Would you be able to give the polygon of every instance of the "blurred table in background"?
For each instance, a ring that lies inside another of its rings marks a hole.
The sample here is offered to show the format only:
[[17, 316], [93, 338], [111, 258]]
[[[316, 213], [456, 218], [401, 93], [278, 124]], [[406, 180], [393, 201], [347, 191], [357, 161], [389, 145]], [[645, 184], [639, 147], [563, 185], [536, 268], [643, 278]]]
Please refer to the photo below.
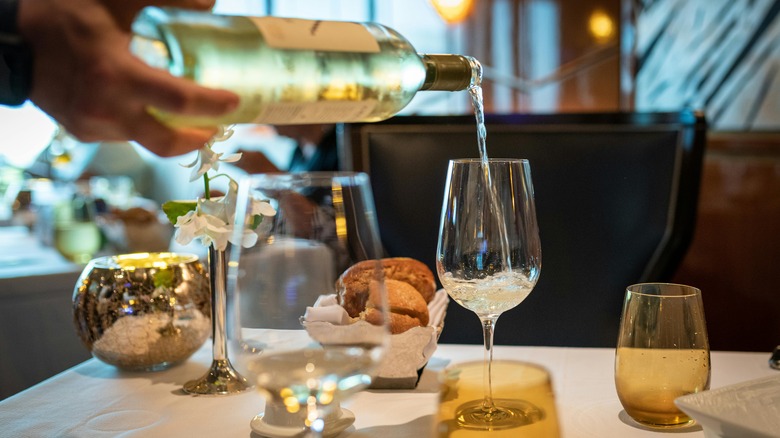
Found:
[[87, 359], [90, 355], [77, 336], [73, 327], [71, 305], [72, 290], [83, 267], [68, 261], [53, 248], [45, 246], [26, 227], [0, 227], [0, 399], [5, 398]]

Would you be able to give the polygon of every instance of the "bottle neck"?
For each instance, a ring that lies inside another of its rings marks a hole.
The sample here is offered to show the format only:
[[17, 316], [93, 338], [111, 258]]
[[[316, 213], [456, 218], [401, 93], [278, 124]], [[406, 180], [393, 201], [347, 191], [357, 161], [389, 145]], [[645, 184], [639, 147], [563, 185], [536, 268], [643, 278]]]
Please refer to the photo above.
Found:
[[460, 91], [481, 85], [482, 75], [482, 68], [480, 63], [475, 59], [471, 57], [461, 55], [439, 54], [421, 54], [420, 56], [424, 64], [426, 72], [426, 77], [421, 89], [422, 90]]

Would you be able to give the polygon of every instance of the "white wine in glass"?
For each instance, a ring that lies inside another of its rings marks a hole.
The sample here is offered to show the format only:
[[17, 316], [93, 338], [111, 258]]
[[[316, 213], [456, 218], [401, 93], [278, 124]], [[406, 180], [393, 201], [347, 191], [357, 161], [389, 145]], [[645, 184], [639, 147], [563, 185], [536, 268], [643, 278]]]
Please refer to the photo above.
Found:
[[494, 399], [492, 395], [491, 370], [494, 328], [499, 315], [521, 303], [533, 289], [539, 277], [541, 266], [541, 251], [529, 162], [521, 159], [495, 159], [484, 161], [476, 159], [450, 160], [441, 218], [436, 262], [439, 279], [449, 295], [462, 306], [476, 313], [482, 323], [485, 349], [484, 380], [484, 398], [463, 404], [457, 417], [459, 426], [467, 429], [496, 430], [511, 428], [534, 422], [538, 415], [531, 415], [526, 402], [507, 399]]
[[666, 283], [641, 283], [627, 287], [624, 300], [615, 359], [615, 379], [617, 394], [627, 414], [637, 422], [648, 427], [665, 429], [693, 426], [694, 421], [674, 404], [675, 399], [681, 396], [707, 390], [710, 385], [710, 352], [701, 291], [696, 287]]
[[99, 228], [95, 221], [96, 212], [93, 201], [85, 196], [77, 193], [72, 199], [58, 205], [55, 210], [55, 219], [53, 229], [53, 237], [54, 247], [64, 256], [73, 262], [84, 265], [88, 263], [101, 248], [102, 236]]

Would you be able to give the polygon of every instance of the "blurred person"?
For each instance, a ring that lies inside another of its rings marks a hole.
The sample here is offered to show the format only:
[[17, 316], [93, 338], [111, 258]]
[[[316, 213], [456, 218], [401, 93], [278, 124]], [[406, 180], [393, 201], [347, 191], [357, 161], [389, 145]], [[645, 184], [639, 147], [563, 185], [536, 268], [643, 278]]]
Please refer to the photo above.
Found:
[[144, 7], [152, 5], [209, 10], [216, 0], [0, 0], [0, 105], [19, 105], [28, 99], [67, 129], [75, 137], [84, 142], [134, 140], [158, 156], [172, 156], [199, 149], [217, 129], [172, 128], [161, 123], [148, 113], [148, 107], [155, 107], [165, 111], [189, 115], [217, 116], [235, 109], [238, 104], [238, 96], [229, 91], [204, 88], [187, 79], [177, 78], [167, 72], [147, 66], [130, 52], [131, 25], [138, 12]]
[[339, 170], [336, 127], [332, 124], [312, 124], [308, 125], [278, 125], [274, 127], [278, 135], [292, 139], [296, 144], [287, 169], [279, 168], [261, 152], [241, 149], [242, 157], [235, 165], [250, 174], [259, 173], [292, 172], [327, 171], [335, 171]]
[[339, 170], [336, 129], [334, 124], [314, 124], [310, 125], [281, 125], [275, 127], [278, 134], [293, 139], [296, 144], [290, 164], [287, 170], [291, 172], [316, 171], [335, 171]]

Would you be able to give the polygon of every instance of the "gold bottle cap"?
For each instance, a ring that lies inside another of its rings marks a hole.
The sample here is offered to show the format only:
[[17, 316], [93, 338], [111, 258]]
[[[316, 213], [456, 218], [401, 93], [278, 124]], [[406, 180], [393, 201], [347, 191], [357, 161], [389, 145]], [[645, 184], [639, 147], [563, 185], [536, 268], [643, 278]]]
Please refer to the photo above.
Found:
[[477, 85], [481, 84], [482, 71], [481, 64], [475, 59], [467, 56], [446, 54], [422, 54], [421, 57], [426, 69], [426, 78], [421, 90], [430, 90], [457, 91], [464, 90]]

